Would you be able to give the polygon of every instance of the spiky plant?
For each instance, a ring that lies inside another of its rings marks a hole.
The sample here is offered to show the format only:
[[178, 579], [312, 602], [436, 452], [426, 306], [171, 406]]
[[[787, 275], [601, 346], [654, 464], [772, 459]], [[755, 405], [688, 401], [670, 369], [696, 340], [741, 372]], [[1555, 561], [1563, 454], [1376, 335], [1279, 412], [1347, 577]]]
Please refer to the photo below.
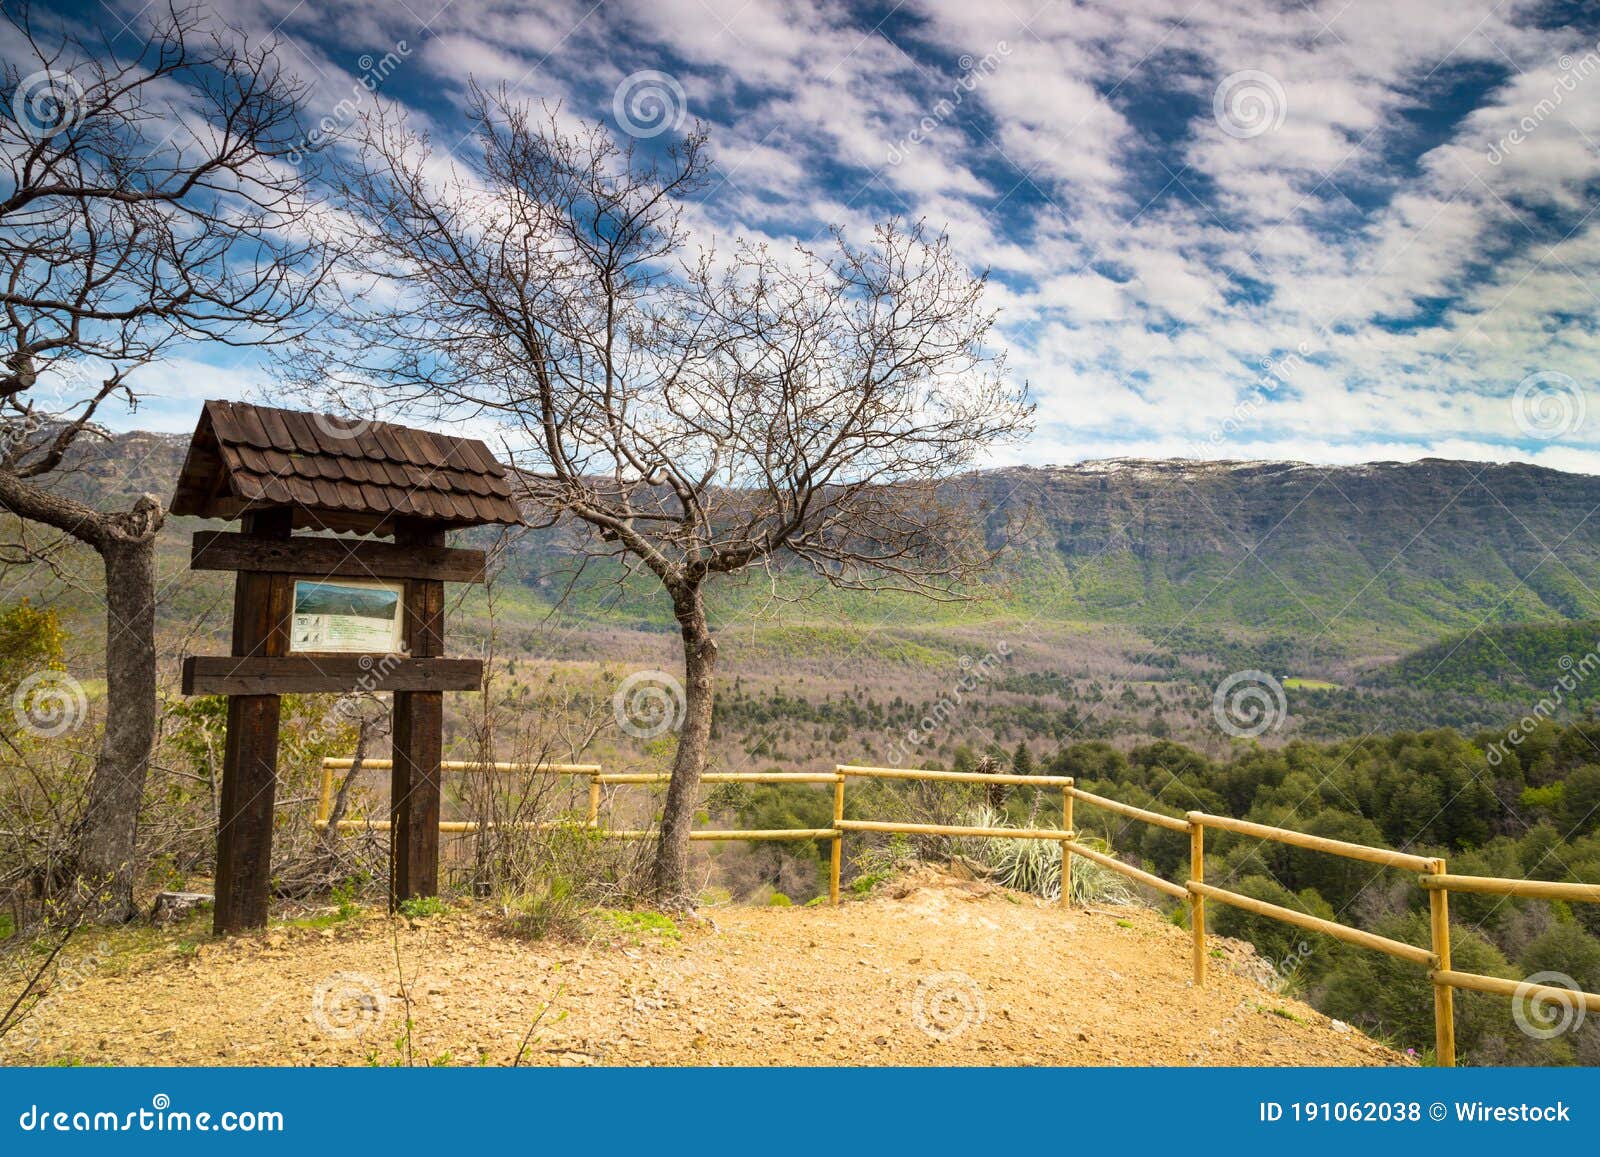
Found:
[[[994, 880], [1006, 887], [1052, 899], [1060, 898], [1062, 847], [1056, 840], [1030, 840], [1005, 837], [973, 837], [959, 841], [959, 851], [982, 864]], [[1079, 857], [1072, 866], [1071, 899], [1074, 904], [1092, 904], [1123, 905], [1137, 903], [1137, 897], [1124, 877], [1112, 870]], [[1012, 826], [1000, 812], [988, 807], [978, 807], [961, 820], [964, 827], [1004, 828]], [[1110, 852], [1104, 840], [1081, 837], [1079, 841], [1096, 850]]]

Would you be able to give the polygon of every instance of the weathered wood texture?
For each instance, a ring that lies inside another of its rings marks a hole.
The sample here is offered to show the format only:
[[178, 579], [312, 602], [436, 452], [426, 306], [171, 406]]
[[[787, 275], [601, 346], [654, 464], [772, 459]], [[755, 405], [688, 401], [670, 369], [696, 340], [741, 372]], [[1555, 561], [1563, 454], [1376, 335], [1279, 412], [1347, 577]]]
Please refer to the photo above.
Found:
[[[275, 798], [280, 701], [276, 693], [235, 694], [229, 701], [219, 809], [213, 926], [218, 934], [266, 926], [270, 893], [272, 823]], [[242, 572], [236, 579], [232, 653], [241, 660], [262, 661], [285, 655], [289, 647], [290, 583], [286, 576]], [[255, 512], [246, 517], [246, 530], [254, 536], [287, 538], [291, 528], [291, 514], [286, 509]]]
[[294, 526], [388, 534], [406, 519], [427, 519], [438, 525], [518, 524], [521, 520], [506, 471], [481, 441], [373, 421], [352, 422], [339, 418], [235, 402], [206, 401], [173, 497], [171, 513], [229, 519], [261, 507], [289, 507]]
[[477, 584], [484, 581], [485, 553], [479, 550], [420, 545], [409, 546], [373, 541], [323, 537], [299, 537], [288, 539], [272, 539], [231, 532], [199, 531], [193, 536], [190, 567], [195, 570], [256, 571], [318, 577], [359, 578], [418, 578]]
[[[403, 690], [394, 696], [391, 786], [391, 906], [411, 898], [437, 894], [442, 752], [442, 695], [437, 691]], [[408, 649], [417, 662], [443, 653], [444, 591], [442, 582], [431, 579], [407, 579], [405, 636]], [[442, 547], [445, 531], [434, 526], [403, 523], [397, 528], [396, 545], [403, 549]]]

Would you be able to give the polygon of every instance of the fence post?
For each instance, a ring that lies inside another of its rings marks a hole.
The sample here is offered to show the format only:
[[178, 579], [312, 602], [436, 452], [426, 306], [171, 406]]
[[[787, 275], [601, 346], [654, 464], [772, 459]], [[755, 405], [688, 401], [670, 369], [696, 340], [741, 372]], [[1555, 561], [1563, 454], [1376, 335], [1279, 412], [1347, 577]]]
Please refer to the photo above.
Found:
[[[1443, 1067], [1454, 1067], [1456, 1062], [1453, 993], [1453, 987], [1434, 979], [1434, 1008], [1436, 1032], [1436, 1063]], [[1431, 948], [1437, 959], [1436, 971], [1452, 969], [1448, 903], [1448, 892], [1443, 888], [1429, 888], [1431, 928]], [[1442, 858], [1434, 861], [1432, 870], [1435, 875], [1446, 875], [1446, 862]]]
[[[1207, 972], [1205, 914], [1205, 898], [1191, 891], [1190, 897], [1191, 913], [1193, 968], [1193, 981], [1196, 986], [1204, 986]], [[1187, 816], [1190, 834], [1190, 880], [1204, 883], [1204, 828], [1197, 818], [1200, 813], [1190, 812]]]
[[836, 778], [834, 788], [834, 800], [833, 817], [835, 821], [835, 833], [831, 843], [830, 864], [830, 904], [837, 906], [840, 899], [840, 882], [841, 876], [843, 831], [837, 827], [837, 821], [843, 820], [844, 808], [845, 776], [836, 769]]
[[328, 757], [324, 757], [322, 761], [320, 786], [317, 819], [320, 824], [326, 824], [331, 816], [333, 793], [333, 772]]
[[[1069, 842], [1063, 841], [1060, 846], [1062, 856], [1061, 867], [1061, 890], [1060, 903], [1065, 906], [1071, 906], [1071, 879], [1072, 863]], [[1063, 813], [1063, 829], [1075, 837], [1072, 787], [1070, 783], [1062, 787]]]
[[591, 773], [589, 782], [587, 826], [591, 828], [598, 828], [599, 807], [601, 800], [601, 786], [598, 782], [595, 773]]

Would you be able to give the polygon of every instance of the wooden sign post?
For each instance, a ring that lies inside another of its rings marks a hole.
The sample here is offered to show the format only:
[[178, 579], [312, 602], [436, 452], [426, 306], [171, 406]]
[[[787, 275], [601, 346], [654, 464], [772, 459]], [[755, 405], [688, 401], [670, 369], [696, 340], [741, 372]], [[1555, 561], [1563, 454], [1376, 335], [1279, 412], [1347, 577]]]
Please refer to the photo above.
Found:
[[[183, 663], [183, 691], [229, 696], [217, 844], [215, 930], [224, 933], [265, 926], [268, 914], [281, 693], [388, 691], [394, 694], [393, 767], [391, 789], [391, 903], [437, 892], [444, 691], [480, 688], [482, 662], [444, 657], [444, 582], [481, 582], [484, 552], [446, 547], [447, 529], [520, 521], [503, 467], [480, 442], [380, 423], [351, 424], [334, 417], [214, 401], [205, 403], [172, 505], [172, 514], [242, 520], [241, 533], [196, 532], [191, 568], [236, 572], [232, 646], [227, 657], [190, 656]], [[372, 537], [293, 536], [296, 529], [358, 533]]]

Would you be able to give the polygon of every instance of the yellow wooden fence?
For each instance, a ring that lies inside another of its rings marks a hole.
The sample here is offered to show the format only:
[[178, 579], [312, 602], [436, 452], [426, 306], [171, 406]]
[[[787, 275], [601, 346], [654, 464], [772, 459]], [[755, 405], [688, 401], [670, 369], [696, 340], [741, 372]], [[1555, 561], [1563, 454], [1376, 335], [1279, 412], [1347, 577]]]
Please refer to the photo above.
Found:
[[[852, 832], [1052, 840], [1062, 846], [1061, 903], [1070, 903], [1072, 859], [1076, 855], [1190, 905], [1193, 983], [1204, 986], [1207, 972], [1206, 903], [1210, 900], [1403, 959], [1426, 969], [1433, 984], [1437, 1064], [1452, 1067], [1456, 1062], [1453, 997], [1456, 988], [1537, 1001], [1581, 1002], [1588, 1011], [1600, 1013], [1600, 995], [1452, 969], [1448, 901], [1450, 891], [1577, 902], [1600, 902], [1600, 885], [1449, 874], [1444, 860], [1296, 832], [1291, 830], [1192, 810], [1180, 819], [1078, 789], [1071, 777], [957, 772], [840, 764], [832, 772], [706, 773], [703, 784], [833, 784], [833, 825], [820, 829], [693, 830], [692, 840], [830, 840], [830, 902], [839, 903], [844, 836]], [[1413, 873], [1430, 898], [1430, 945], [1423, 948], [1217, 887], [1204, 881], [1205, 830], [1219, 830]], [[1061, 828], [984, 827], [844, 818], [846, 783], [854, 778], [966, 783], [1060, 789], [1062, 796]], [[1161, 829], [1188, 834], [1191, 867], [1186, 881], [1169, 881], [1080, 842], [1074, 824], [1074, 801]], [[612, 829], [599, 826], [603, 786], [663, 784], [670, 780], [668, 773], [605, 773], [599, 764], [444, 762], [443, 772], [492, 772], [587, 777], [588, 805], [585, 826], [611, 838], [643, 839], [655, 835], [652, 829]], [[351, 758], [325, 758], [316, 826], [326, 826], [332, 810], [334, 772], [352, 768]], [[389, 821], [339, 820], [337, 829], [388, 831]], [[440, 831], [462, 833], [478, 830], [476, 821], [441, 821]], [[389, 770], [389, 760], [365, 760], [363, 770]], [[515, 826], [553, 828], [572, 824], [540, 823]]]

